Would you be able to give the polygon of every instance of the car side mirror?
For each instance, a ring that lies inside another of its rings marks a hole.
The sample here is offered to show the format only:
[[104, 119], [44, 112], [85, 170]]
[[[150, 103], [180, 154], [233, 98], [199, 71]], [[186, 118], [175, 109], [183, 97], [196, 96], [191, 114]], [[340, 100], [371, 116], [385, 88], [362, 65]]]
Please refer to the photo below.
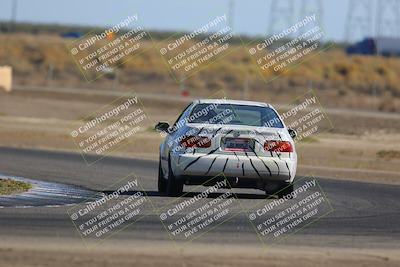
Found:
[[294, 139], [297, 137], [297, 133], [294, 129], [290, 128], [288, 128], [289, 135]]
[[170, 126], [168, 122], [158, 122], [156, 126], [155, 124], [155, 130], [162, 132], [164, 132], [168, 133], [168, 130]]

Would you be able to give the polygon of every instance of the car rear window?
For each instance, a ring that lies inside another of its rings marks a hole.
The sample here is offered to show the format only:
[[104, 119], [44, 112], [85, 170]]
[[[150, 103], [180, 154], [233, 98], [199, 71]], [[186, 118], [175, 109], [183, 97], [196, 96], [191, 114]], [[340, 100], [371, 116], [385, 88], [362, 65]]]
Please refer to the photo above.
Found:
[[189, 123], [221, 124], [241, 125], [262, 127], [283, 128], [283, 125], [277, 114], [272, 108], [259, 106], [223, 104], [215, 103], [203, 103], [195, 105], [188, 119]]

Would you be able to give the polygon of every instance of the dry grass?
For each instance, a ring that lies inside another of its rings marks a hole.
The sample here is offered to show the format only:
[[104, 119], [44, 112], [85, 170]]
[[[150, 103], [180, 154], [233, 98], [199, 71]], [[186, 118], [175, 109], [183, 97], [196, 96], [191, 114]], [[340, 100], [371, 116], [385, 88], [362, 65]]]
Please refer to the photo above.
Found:
[[[333, 48], [326, 52], [315, 55], [298, 66], [281, 73], [272, 72], [264, 73], [264, 78], [270, 80], [280, 74], [280, 78], [267, 83], [262, 79], [258, 68], [253, 62], [244, 48], [235, 47], [235, 51], [187, 79], [186, 86], [194, 94], [205, 96], [218, 89], [224, 89], [232, 94], [240, 94], [246, 80], [252, 91], [250, 98], [256, 98], [268, 91], [270, 98], [287, 97], [288, 93], [296, 92], [296, 88], [306, 88], [312, 82], [314, 87], [329, 99], [332, 105], [354, 108], [372, 108], [384, 111], [400, 111], [400, 58], [394, 58], [355, 56], [348, 57], [341, 49]], [[54, 85], [101, 88], [110, 88], [112, 84], [112, 77], [104, 77], [93, 83], [87, 84], [74, 62], [66, 47], [67, 41], [57, 36], [18, 34], [13, 35], [0, 35], [0, 64], [8, 64], [14, 67], [15, 80], [18, 84], [39, 85], [45, 85], [49, 83], [46, 78], [50, 65], [54, 70], [54, 80], [50, 83]], [[179, 87], [171, 77], [157, 49], [149, 49], [148, 51], [139, 55], [122, 65], [119, 69], [119, 88], [131, 88], [137, 84], [156, 85], [152, 87], [144, 90], [162, 93], [167, 92], [167, 86], [179, 92]], [[151, 48], [153, 43], [147, 42], [143, 45]]]
[[0, 195], [7, 195], [19, 193], [27, 191], [32, 187], [30, 184], [24, 182], [16, 181], [9, 179], [0, 179]]
[[400, 151], [396, 150], [381, 150], [376, 153], [376, 154], [378, 158], [386, 159], [387, 160], [396, 159], [400, 159]]

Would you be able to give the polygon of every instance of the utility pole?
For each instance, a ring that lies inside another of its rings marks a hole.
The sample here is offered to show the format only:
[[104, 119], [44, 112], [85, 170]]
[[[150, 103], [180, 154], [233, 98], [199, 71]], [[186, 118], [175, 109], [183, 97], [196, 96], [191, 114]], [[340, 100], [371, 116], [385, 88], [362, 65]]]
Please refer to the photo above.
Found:
[[229, 8], [228, 21], [228, 25], [231, 31], [233, 32], [234, 18], [234, 10], [235, 4], [234, 0], [229, 0]]
[[10, 31], [13, 32], [16, 30], [16, 21], [18, 5], [18, 0], [13, 0], [12, 3], [11, 17], [10, 26]]

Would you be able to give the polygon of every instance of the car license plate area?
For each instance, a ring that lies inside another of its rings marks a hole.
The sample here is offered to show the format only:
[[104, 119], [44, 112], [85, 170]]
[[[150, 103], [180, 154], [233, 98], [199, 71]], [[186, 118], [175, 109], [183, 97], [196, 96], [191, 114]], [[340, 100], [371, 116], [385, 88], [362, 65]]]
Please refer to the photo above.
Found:
[[224, 138], [222, 144], [222, 149], [226, 151], [241, 152], [248, 152], [252, 151], [253, 145], [254, 147], [254, 143], [251, 139], [243, 138]]

